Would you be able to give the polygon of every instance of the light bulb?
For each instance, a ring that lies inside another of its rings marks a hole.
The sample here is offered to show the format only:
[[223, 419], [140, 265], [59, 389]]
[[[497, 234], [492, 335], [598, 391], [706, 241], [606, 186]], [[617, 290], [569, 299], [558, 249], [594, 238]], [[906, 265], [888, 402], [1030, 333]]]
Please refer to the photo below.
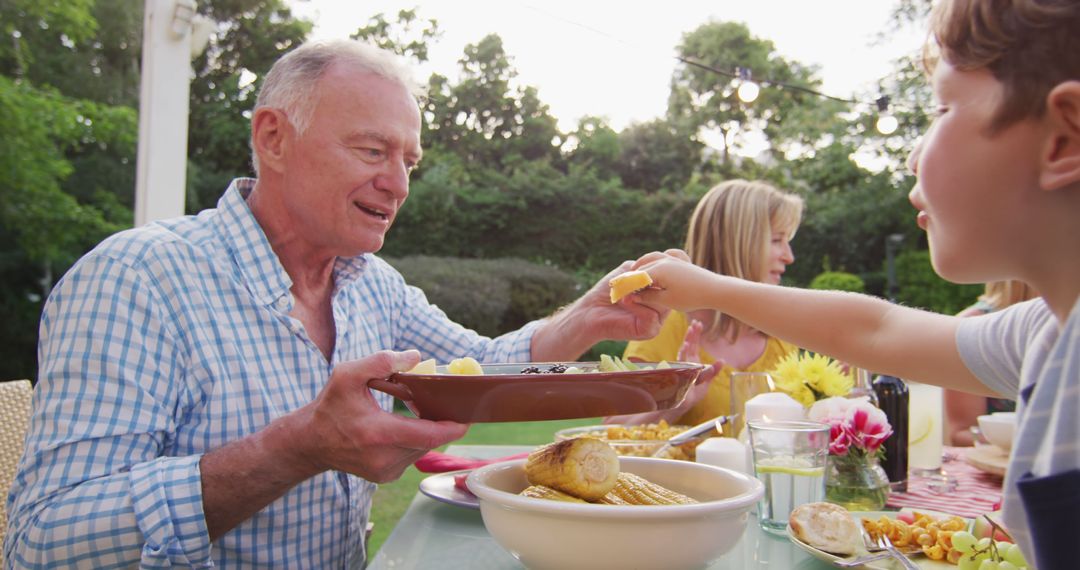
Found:
[[898, 120], [890, 114], [884, 114], [878, 117], [876, 124], [876, 128], [881, 134], [888, 135], [896, 131], [898, 127]]
[[754, 81], [743, 81], [737, 91], [737, 95], [740, 100], [746, 103], [753, 102], [758, 97], [760, 90], [759, 86]]

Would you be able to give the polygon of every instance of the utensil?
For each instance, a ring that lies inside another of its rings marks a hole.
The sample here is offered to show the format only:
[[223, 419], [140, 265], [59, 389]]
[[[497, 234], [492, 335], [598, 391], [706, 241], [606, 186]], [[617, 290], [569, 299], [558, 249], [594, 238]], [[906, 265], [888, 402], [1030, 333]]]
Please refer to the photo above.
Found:
[[668, 439], [665, 444], [652, 453], [651, 457], [663, 457], [666, 452], [673, 447], [682, 445], [703, 434], [714, 428], [722, 434], [723, 430], [722, 425], [729, 420], [729, 416], [719, 416], [719, 417], [708, 420], [686, 430]]
[[888, 536], [882, 534], [878, 536], [876, 541], [878, 547], [885, 550], [907, 570], [920, 570], [919, 566], [914, 563], [906, 556], [899, 551], [892, 543]]
[[865, 555], [849, 560], [836, 560], [832, 562], [836, 567], [849, 568], [862, 566], [866, 564], [887, 558], [891, 558], [892, 555], [886, 551], [882, 551], [866, 555]]

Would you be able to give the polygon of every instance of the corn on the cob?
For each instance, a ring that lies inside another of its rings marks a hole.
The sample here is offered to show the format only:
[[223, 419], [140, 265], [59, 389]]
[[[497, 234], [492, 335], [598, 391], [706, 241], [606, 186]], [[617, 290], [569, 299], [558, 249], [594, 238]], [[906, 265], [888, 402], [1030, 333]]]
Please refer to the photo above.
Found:
[[519, 493], [519, 495], [534, 498], [545, 499], [565, 502], [586, 503], [586, 501], [546, 486], [540, 485], [531, 485]]
[[547, 486], [587, 501], [599, 500], [615, 486], [619, 473], [619, 461], [617, 453], [605, 442], [592, 438], [573, 438], [546, 445], [531, 453], [526, 462], [525, 469], [527, 478], [530, 484]]
[[652, 505], [662, 505], [693, 504], [699, 502], [691, 498], [649, 481], [635, 474], [623, 472], [619, 474], [618, 479], [614, 487], [608, 494], [601, 498], [599, 502], [609, 504]]

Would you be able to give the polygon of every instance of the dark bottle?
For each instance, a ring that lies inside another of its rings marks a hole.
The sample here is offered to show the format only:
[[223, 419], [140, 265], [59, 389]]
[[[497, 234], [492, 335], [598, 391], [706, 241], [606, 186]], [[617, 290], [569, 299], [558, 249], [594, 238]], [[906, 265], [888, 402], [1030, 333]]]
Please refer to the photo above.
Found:
[[902, 492], [907, 490], [908, 464], [908, 439], [909, 395], [907, 386], [901, 379], [891, 376], [880, 375], [873, 381], [873, 389], [877, 397], [877, 405], [885, 414], [894, 432], [883, 444], [885, 455], [882, 465], [890, 481], [892, 490]]

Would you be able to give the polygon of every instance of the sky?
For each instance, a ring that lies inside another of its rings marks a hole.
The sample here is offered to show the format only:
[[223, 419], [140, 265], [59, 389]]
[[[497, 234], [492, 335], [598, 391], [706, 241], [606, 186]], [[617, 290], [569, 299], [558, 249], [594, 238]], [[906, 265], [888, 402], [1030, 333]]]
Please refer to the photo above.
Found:
[[431, 45], [430, 62], [418, 72], [423, 79], [433, 70], [455, 80], [463, 48], [491, 33], [498, 33], [522, 84], [535, 86], [564, 131], [572, 130], [582, 116], [604, 116], [617, 131], [635, 122], [645, 122], [664, 115], [672, 72], [676, 66], [675, 49], [683, 35], [712, 20], [745, 22], [754, 37], [771, 40], [782, 57], [819, 67], [825, 93], [846, 98], [872, 89], [878, 79], [890, 73], [894, 59], [919, 49], [924, 38], [923, 30], [905, 29], [891, 35], [887, 44], [875, 40], [882, 31], [892, 27], [888, 19], [893, 2], [884, 0], [668, 0], [647, 3], [610, 0], [415, 0], [407, 2], [383, 0], [292, 0], [294, 14], [315, 21], [314, 38], [345, 37], [367, 23], [370, 17], [381, 12], [392, 22], [400, 9], [416, 8], [420, 17], [438, 20], [443, 36]]

